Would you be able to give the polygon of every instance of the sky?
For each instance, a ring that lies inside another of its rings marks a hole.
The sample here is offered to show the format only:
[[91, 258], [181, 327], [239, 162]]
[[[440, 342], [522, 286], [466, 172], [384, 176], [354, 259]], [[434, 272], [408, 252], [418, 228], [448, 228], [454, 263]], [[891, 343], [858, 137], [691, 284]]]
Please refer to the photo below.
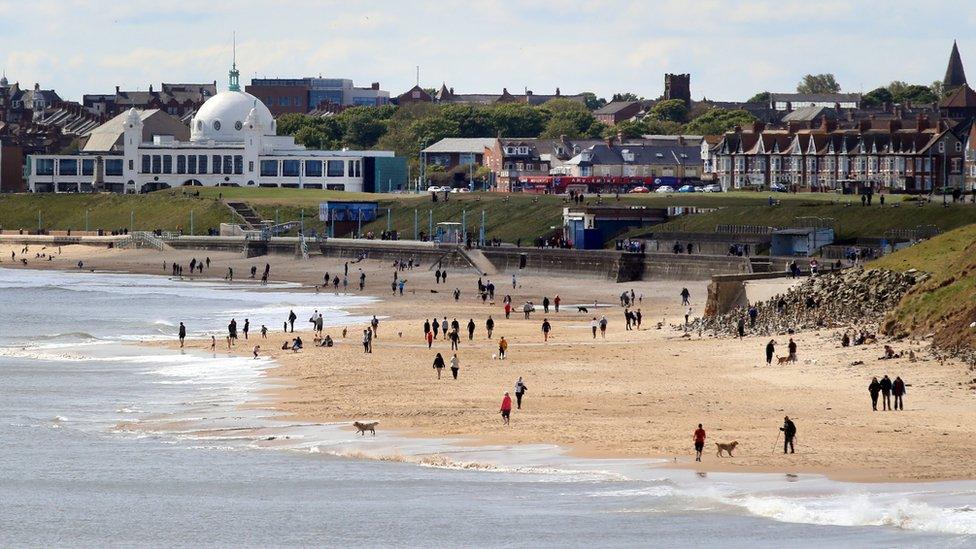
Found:
[[693, 99], [744, 100], [759, 91], [792, 92], [804, 74], [833, 72], [845, 92], [867, 91], [896, 79], [924, 85], [943, 78], [953, 39], [958, 38], [963, 63], [972, 62], [971, 73], [976, 78], [976, 39], [969, 30], [976, 28], [976, 2], [960, 0], [649, 0], [639, 1], [517, 0], [302, 1], [196, 0], [142, 1], [0, 0], [0, 66], [10, 81], [56, 89], [63, 99], [80, 100], [83, 93], [112, 93], [115, 88], [144, 90], [161, 82], [216, 82], [224, 90], [232, 57], [232, 33], [237, 32], [237, 59], [243, 85], [255, 77], [318, 76], [352, 78], [358, 87], [377, 81], [395, 97], [415, 85], [417, 65], [424, 87], [438, 87], [445, 82], [458, 93], [500, 93], [503, 86], [513, 93], [527, 89], [540, 93], [591, 91], [604, 98], [626, 90], [652, 99], [662, 93], [665, 72], [690, 73]]

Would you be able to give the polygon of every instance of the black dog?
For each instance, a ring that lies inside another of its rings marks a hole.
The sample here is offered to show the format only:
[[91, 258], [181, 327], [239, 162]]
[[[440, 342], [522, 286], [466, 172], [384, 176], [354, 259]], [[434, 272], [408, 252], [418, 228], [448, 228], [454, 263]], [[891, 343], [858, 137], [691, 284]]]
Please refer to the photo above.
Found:
[[588, 313], [588, 309], [587, 308], [582, 306], [578, 306], [577, 308], [579, 313]]

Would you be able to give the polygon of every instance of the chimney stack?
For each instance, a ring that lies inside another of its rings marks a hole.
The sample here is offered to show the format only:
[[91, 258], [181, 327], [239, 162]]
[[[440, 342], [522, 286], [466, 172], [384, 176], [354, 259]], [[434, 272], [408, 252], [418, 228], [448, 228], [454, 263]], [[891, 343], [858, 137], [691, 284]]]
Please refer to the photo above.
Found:
[[378, 82], [373, 82], [371, 85], [371, 89], [374, 90], [379, 90], [380, 88], [380, 83]]

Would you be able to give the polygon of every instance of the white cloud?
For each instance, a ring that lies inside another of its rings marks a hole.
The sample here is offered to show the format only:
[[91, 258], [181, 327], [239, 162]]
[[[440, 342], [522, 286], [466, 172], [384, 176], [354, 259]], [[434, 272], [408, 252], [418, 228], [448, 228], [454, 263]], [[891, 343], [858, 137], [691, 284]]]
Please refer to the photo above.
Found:
[[829, 0], [658, 0], [645, 2], [574, 0], [415, 0], [409, 3], [375, 0], [369, 4], [334, 0], [235, 1], [229, 0], [155, 2], [132, 0], [123, 3], [35, 0], [28, 4], [0, 1], [0, 64], [11, 79], [56, 88], [66, 97], [80, 99], [81, 93], [109, 91], [116, 85], [142, 89], [162, 81], [226, 81], [232, 30], [238, 32], [238, 63], [243, 77], [323, 75], [352, 78], [361, 86], [376, 80], [396, 95], [413, 85], [416, 64], [422, 66], [422, 84], [437, 87], [443, 80], [460, 92], [519, 90], [524, 86], [540, 92], [560, 87], [564, 94], [588, 89], [607, 96], [617, 91], [630, 91], [652, 98], [661, 93], [664, 72], [691, 72], [693, 96], [720, 99], [743, 99], [760, 90], [791, 90], [806, 72], [833, 72], [847, 90], [869, 89], [895, 79], [925, 83], [941, 78], [953, 37], [959, 37], [963, 60], [976, 59], [976, 41], [966, 42], [970, 27], [976, 20], [976, 6], [960, 0], [929, 0], [922, 9], [914, 0], [869, 1]]

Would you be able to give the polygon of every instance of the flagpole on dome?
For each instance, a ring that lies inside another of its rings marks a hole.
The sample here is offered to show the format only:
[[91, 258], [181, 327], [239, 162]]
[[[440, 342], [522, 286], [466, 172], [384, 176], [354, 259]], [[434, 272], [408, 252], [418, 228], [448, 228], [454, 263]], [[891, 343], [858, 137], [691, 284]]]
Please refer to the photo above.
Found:
[[240, 91], [239, 78], [239, 72], [236, 67], [236, 30], [233, 34], [232, 59], [232, 68], [229, 72], [229, 83], [228, 90], [238, 92]]

